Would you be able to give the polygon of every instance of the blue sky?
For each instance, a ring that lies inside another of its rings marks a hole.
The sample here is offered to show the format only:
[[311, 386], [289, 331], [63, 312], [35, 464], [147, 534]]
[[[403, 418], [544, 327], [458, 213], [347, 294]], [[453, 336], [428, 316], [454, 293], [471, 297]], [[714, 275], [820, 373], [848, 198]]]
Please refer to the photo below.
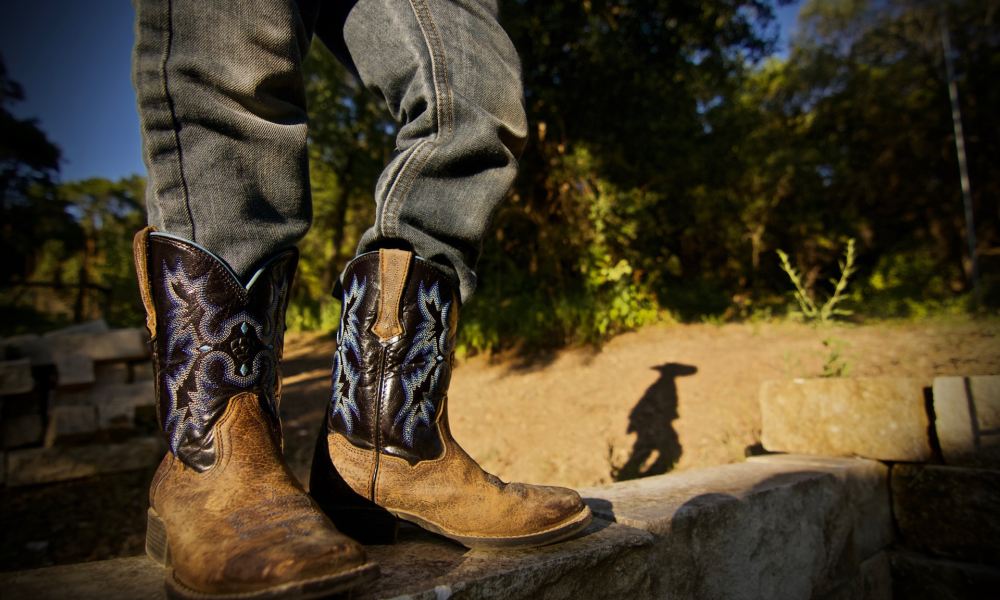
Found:
[[[95, 0], [86, 2], [65, 0], [35, 0], [27, 2], [5, 2], [0, 10], [0, 53], [12, 78], [23, 86], [27, 99], [11, 108], [16, 116], [37, 118], [45, 132], [62, 150], [61, 180], [69, 181], [91, 177], [118, 178], [145, 171], [141, 158], [138, 119], [130, 79], [130, 55], [133, 42], [133, 8], [124, 0]], [[778, 18], [782, 41], [779, 53], [783, 53], [800, 4], [797, 0], [790, 5], [779, 8]]]
[[26, 2], [4, 2], [0, 15], [0, 50], [10, 77], [22, 85], [27, 99], [11, 107], [16, 116], [37, 118], [46, 133], [62, 150], [61, 180], [66, 181], [98, 176], [114, 179], [134, 173], [144, 173], [140, 150], [138, 119], [130, 79], [130, 54], [133, 41], [133, 9], [126, 0], [31, 0]]

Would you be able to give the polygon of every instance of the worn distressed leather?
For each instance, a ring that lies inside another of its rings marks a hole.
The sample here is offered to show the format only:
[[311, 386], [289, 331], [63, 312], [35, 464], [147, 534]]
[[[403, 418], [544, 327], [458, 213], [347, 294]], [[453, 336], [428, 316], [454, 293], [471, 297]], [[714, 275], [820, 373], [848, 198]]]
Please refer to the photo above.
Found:
[[337, 591], [356, 584], [378, 573], [358, 544], [338, 531], [300, 486], [283, 461], [278, 406], [284, 311], [297, 257], [294, 250], [280, 254], [266, 264], [249, 286], [244, 286], [220, 259], [187, 241], [155, 235], [148, 228], [137, 234], [134, 246], [141, 291], [152, 338], [159, 415], [170, 446], [150, 487], [150, 523], [164, 530], [166, 549], [156, 558], [169, 558], [168, 590], [174, 596], [227, 598], [241, 595], [295, 597]]
[[588, 523], [591, 515], [576, 492], [563, 488], [506, 483], [482, 470], [452, 437], [447, 418], [447, 396], [460, 303], [454, 285], [440, 270], [410, 253], [396, 250], [384, 250], [358, 256], [345, 270], [343, 307], [333, 370], [333, 390], [327, 422], [313, 464], [310, 492], [337, 522], [377, 514], [377, 508], [473, 547], [532, 545], [551, 542], [576, 532]]

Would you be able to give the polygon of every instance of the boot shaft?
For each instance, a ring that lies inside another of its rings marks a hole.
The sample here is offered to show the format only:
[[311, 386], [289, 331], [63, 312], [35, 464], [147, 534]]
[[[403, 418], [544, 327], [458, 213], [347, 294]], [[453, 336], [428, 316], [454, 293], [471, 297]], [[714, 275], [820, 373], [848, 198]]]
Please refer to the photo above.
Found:
[[294, 248], [275, 255], [244, 286], [226, 263], [204, 248], [182, 239], [145, 229], [136, 235], [134, 247], [140, 290], [147, 312], [147, 324], [152, 338], [158, 414], [171, 451], [187, 465], [202, 472], [215, 464], [216, 452], [212, 429], [234, 395], [250, 392], [257, 396], [263, 412], [272, 423], [273, 434], [280, 440], [278, 409], [285, 310], [298, 255]]
[[442, 271], [409, 252], [398, 250], [381, 250], [356, 257], [346, 268], [343, 279], [344, 292], [340, 326], [337, 335], [337, 350], [334, 356], [332, 395], [328, 421], [329, 430], [341, 433], [359, 448], [372, 449], [406, 459], [411, 463], [437, 458], [443, 453], [442, 428], [446, 426], [444, 407], [450, 378], [459, 308], [456, 287]]

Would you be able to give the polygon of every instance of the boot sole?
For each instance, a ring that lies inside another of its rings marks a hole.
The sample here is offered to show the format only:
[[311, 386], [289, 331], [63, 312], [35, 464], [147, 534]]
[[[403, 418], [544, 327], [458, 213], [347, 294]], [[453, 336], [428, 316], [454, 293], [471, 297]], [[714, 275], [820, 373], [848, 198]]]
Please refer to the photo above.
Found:
[[468, 536], [449, 531], [444, 528], [417, 515], [398, 511], [390, 511], [400, 519], [414, 524], [426, 530], [454, 541], [468, 548], [478, 550], [501, 549], [524, 549], [538, 547], [564, 541], [575, 536], [585, 530], [592, 521], [592, 514], [588, 506], [582, 511], [557, 526], [538, 532], [517, 536]]
[[564, 541], [584, 531], [590, 524], [593, 518], [589, 507], [556, 526], [542, 531], [520, 536], [494, 536], [490, 537], [462, 535], [448, 530], [417, 515], [403, 511], [379, 508], [333, 507], [324, 509], [339, 530], [364, 544], [392, 544], [397, 541], [398, 521], [405, 521], [437, 535], [447, 538], [471, 549], [483, 550], [494, 549], [522, 549], [542, 546]]
[[291, 598], [302, 600], [327, 597], [333, 594], [348, 592], [353, 588], [376, 579], [379, 573], [377, 563], [370, 561], [357, 567], [329, 575], [286, 583], [255, 591], [237, 592], [208, 593], [192, 589], [178, 580], [175, 571], [170, 568], [171, 560], [170, 550], [163, 521], [153, 509], [149, 508], [147, 514], [146, 553], [153, 560], [169, 570], [166, 576], [165, 583], [167, 597], [183, 600], [268, 600], [280, 598]]

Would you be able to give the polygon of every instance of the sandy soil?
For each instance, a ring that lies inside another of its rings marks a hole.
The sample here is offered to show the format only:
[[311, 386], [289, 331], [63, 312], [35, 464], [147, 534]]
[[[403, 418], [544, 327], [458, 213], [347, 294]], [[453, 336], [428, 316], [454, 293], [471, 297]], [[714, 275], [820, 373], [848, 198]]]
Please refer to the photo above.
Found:
[[[818, 376], [828, 362], [852, 376], [898, 375], [925, 378], [943, 374], [1000, 374], [1000, 321], [925, 324], [887, 324], [817, 328], [794, 324], [658, 326], [617, 337], [600, 350], [572, 349], [526, 361], [513, 357], [475, 357], [462, 361], [455, 370], [450, 398], [453, 430], [460, 443], [489, 470], [507, 480], [582, 486], [742, 460], [760, 441], [760, 419], [756, 391], [765, 379]], [[5, 531], [0, 551], [0, 571], [140, 554], [142, 550], [150, 470], [52, 485], [0, 490], [0, 527]], [[286, 346], [283, 412], [287, 458], [297, 474], [306, 481], [315, 438], [328, 401], [330, 358], [335, 344], [329, 336], [289, 335]], [[831, 361], [833, 348], [841, 353]]]
[[[585, 486], [671, 471], [739, 461], [760, 441], [760, 419], [756, 392], [765, 379], [818, 376], [826, 369], [846, 369], [846, 376], [909, 376], [929, 379], [936, 375], [1000, 374], [1000, 322], [978, 322], [815, 327], [791, 323], [722, 325], [680, 325], [651, 327], [617, 337], [601, 349], [571, 349], [524, 363], [511, 356], [500, 358], [479, 356], [460, 362], [453, 375], [450, 414], [456, 439], [485, 467], [504, 479], [575, 486]], [[289, 456], [297, 471], [303, 474], [311, 457], [311, 446], [328, 392], [329, 357], [335, 345], [328, 337], [292, 336], [288, 342], [285, 396], [286, 432]]]

